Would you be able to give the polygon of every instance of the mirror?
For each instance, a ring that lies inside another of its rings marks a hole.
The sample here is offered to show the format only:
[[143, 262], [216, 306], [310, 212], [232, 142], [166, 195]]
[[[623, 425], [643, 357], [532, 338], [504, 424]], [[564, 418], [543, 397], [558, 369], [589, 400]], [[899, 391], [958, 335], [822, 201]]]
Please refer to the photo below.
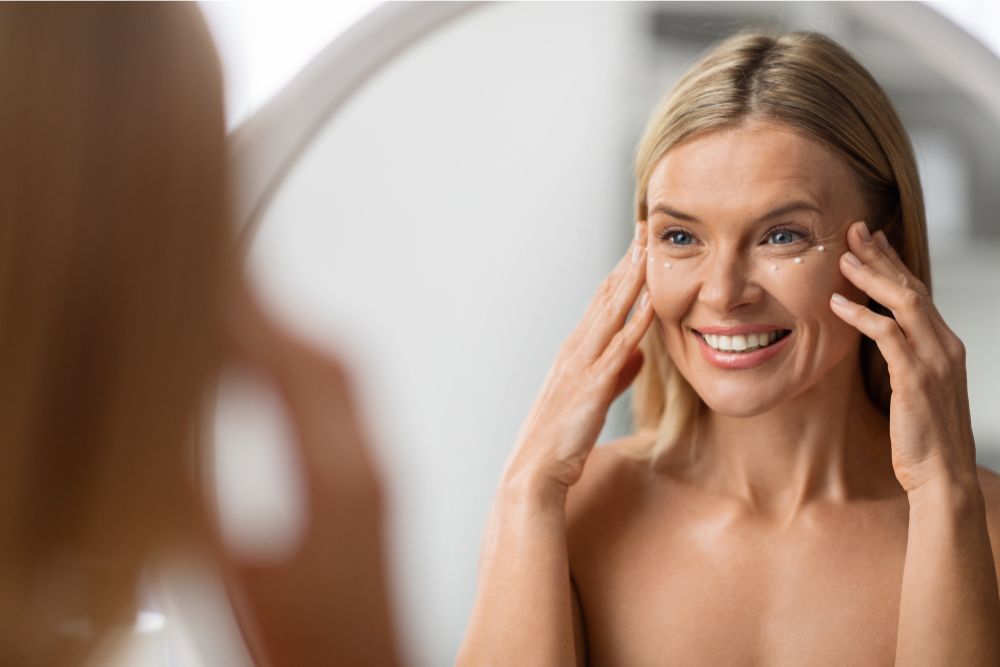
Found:
[[[236, 157], [241, 169], [240, 209], [250, 249], [249, 262], [270, 306], [342, 355], [353, 370], [390, 496], [388, 544], [401, 639], [415, 665], [451, 664], [473, 603], [480, 536], [499, 472], [553, 357], [631, 236], [631, 151], [655, 102], [710, 43], [746, 25], [823, 31], [852, 50], [888, 91], [908, 128], [920, 160], [930, 231], [936, 298], [946, 319], [967, 344], [973, 417], [981, 462], [1000, 468], [1000, 415], [988, 402], [1000, 392], [1000, 353], [990, 337], [1000, 323], [1000, 192], [991, 181], [1000, 170], [1000, 101], [988, 91], [1000, 78], [999, 58], [926, 6], [906, 3], [524, 3], [473, 5], [388, 5], [333, 44], [274, 101], [236, 133]], [[623, 433], [629, 426], [627, 395], [612, 407], [601, 440]]]

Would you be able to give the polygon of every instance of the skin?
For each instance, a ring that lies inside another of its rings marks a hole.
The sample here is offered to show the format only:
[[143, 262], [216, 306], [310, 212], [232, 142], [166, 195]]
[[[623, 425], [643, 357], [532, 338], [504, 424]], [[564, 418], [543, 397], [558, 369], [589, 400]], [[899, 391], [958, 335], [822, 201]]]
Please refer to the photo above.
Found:
[[[721, 131], [675, 148], [654, 170], [648, 190], [650, 256], [667, 258], [674, 266], [669, 271], [650, 261], [646, 281], [670, 357], [708, 406], [696, 465], [685, 466], [683, 474], [700, 487], [737, 497], [754, 510], [773, 507], [789, 521], [800, 506], [819, 494], [843, 497], [863, 486], [869, 494], [891, 495], [896, 485], [889, 462], [884, 420], [864, 397], [859, 369], [857, 332], [829, 309], [827, 297], [836, 290], [860, 302], [862, 294], [839, 271], [836, 258], [846, 249], [844, 238], [849, 223], [864, 218], [864, 204], [847, 167], [830, 152], [788, 130], [765, 123], [735, 130]], [[746, 324], [767, 323], [794, 330], [784, 352], [768, 364], [739, 371], [715, 368], [704, 361], [691, 327]], [[793, 199], [809, 202], [821, 211], [799, 211], [753, 223], [770, 211]], [[658, 210], [662, 205], [704, 221], [688, 224]], [[860, 473], [847, 473], [847, 462], [872, 462]], [[687, 230], [686, 237], [659, 238], [665, 230]]]
[[[780, 125], [754, 121], [677, 145], [656, 167], [647, 191], [648, 220], [638, 221], [636, 242], [599, 290], [579, 326], [563, 346], [508, 461], [484, 542], [478, 596], [458, 664], [1000, 664], [1000, 609], [992, 535], [1000, 538], [1000, 477], [975, 466], [964, 374], [964, 352], [920, 285], [881, 239], [865, 239], [865, 204], [847, 167], [827, 148]], [[683, 442], [655, 469], [623, 453], [653, 434], [641, 433], [593, 450], [609, 404], [642, 364], [634, 343], [654, 321], [674, 362], [708, 407], [698, 416], [697, 441]], [[781, 354], [753, 370], [720, 370], [704, 361], [690, 327], [769, 323], [794, 331]], [[857, 357], [861, 332], [875, 340], [889, 364], [894, 394], [889, 419], [867, 402]], [[758, 219], [791, 199], [804, 199], [819, 210]], [[892, 310], [899, 324], [865, 308], [869, 294]], [[661, 205], [700, 221], [683, 220], [659, 210]], [[776, 225], [800, 232], [774, 235]]]
[[294, 436], [291, 443], [301, 465], [309, 520], [304, 535], [290, 558], [278, 561], [250, 561], [226, 549], [218, 528], [212, 531], [214, 552], [222, 569], [245, 640], [257, 665], [400, 664], [386, 580], [383, 540], [383, 491], [357, 411], [349, 374], [336, 357], [288, 329], [260, 306], [250, 287], [244, 281], [228, 315], [228, 362], [258, 375], [270, 383], [284, 406]]

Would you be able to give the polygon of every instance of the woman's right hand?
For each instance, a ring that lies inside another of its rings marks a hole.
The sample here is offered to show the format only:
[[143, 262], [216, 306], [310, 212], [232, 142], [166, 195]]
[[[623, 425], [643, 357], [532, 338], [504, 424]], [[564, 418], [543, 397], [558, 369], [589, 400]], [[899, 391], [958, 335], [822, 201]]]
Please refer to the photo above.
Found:
[[[652, 321], [654, 313], [644, 287], [646, 271], [646, 221], [639, 221], [632, 244], [612, 272], [602, 281], [580, 323], [562, 345], [518, 437], [518, 442], [504, 472], [504, 483], [510, 488], [529, 489], [531, 493], [555, 493], [563, 497], [570, 487], [580, 479], [586, 460], [602, 430], [611, 402], [631, 384], [644, 361], [637, 346]], [[635, 306], [631, 319], [627, 314]]]

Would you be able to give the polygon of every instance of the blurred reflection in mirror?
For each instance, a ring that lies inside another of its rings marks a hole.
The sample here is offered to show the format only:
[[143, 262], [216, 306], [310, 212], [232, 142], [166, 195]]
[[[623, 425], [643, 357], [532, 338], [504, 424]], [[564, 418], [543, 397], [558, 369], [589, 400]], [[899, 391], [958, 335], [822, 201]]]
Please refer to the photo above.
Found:
[[[393, 664], [396, 658], [382, 568], [380, 485], [366, 448], [346, 373], [340, 363], [260, 310], [242, 275], [229, 210], [221, 73], [214, 47], [195, 4], [43, 4], [0, 5], [0, 339], [0, 665], [159, 664], [177, 657], [191, 664], [295, 664], [326, 662]], [[283, 554], [247, 554], [219, 535], [213, 495], [202, 489], [199, 422], [220, 368], [231, 365], [266, 386], [289, 418], [291, 455], [299, 466], [305, 521]], [[198, 651], [190, 655], [165, 641], [165, 630], [186, 621]], [[222, 574], [239, 616], [238, 631], [219, 581]], [[189, 593], [183, 615], [170, 608], [178, 590]]]

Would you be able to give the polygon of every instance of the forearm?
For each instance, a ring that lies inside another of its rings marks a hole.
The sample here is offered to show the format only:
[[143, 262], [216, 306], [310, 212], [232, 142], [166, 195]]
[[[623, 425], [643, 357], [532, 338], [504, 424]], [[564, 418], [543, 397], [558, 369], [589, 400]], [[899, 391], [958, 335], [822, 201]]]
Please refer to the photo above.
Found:
[[1000, 665], [1000, 600], [982, 493], [976, 484], [962, 485], [938, 484], [911, 492], [908, 541], [904, 568], [895, 664], [902, 667], [921, 665]]
[[457, 661], [457, 665], [575, 665], [571, 608], [570, 580], [566, 538], [565, 495], [555, 491], [543, 493], [502, 484], [493, 508], [483, 545], [476, 602]]

